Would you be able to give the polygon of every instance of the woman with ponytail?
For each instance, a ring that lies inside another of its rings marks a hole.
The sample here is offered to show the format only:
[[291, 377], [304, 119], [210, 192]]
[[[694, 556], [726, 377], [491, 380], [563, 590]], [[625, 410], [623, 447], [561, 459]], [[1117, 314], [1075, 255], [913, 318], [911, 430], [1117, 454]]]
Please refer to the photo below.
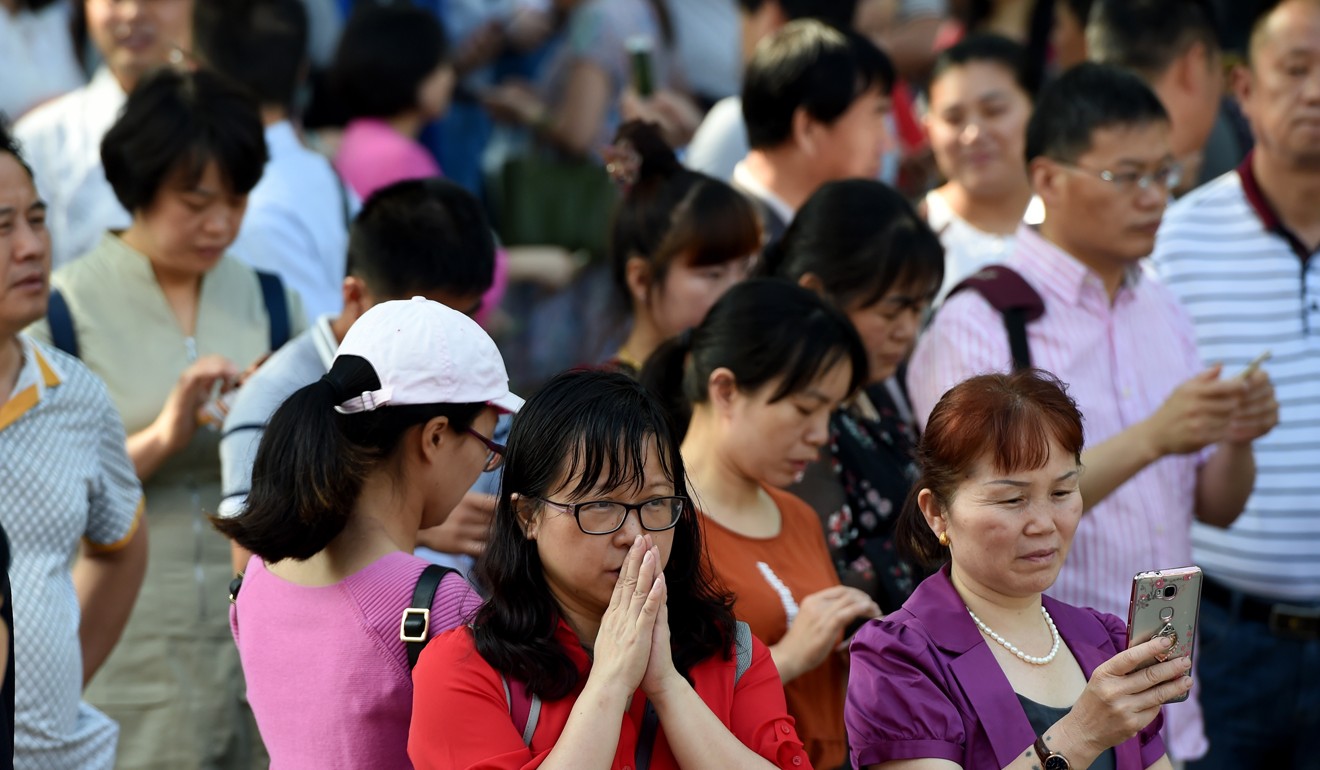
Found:
[[247, 680], [247, 694], [275, 770], [378, 767], [409, 768], [406, 747], [412, 699], [410, 652], [401, 640], [402, 630], [421, 640], [466, 622], [480, 601], [460, 574], [445, 574], [434, 587], [434, 598], [414, 610], [428, 563], [412, 555], [419, 529], [441, 524], [481, 472], [499, 467], [504, 449], [489, 439], [499, 413], [516, 411], [522, 400], [511, 393], [499, 350], [474, 321], [461, 313], [421, 297], [375, 305], [350, 328], [327, 375], [291, 396], [271, 418], [256, 455], [247, 509], [237, 517], [213, 519], [217, 529], [254, 554], [234, 591], [231, 624]]
[[608, 169], [625, 190], [613, 223], [611, 245], [613, 277], [620, 297], [632, 320], [629, 336], [606, 366], [636, 377], [643, 363], [662, 341], [698, 324], [712, 305], [733, 284], [743, 279], [761, 245], [760, 223], [750, 201], [726, 183], [682, 167], [653, 124], [635, 121], [622, 125], [608, 158]]
[[706, 543], [717, 578], [737, 597], [733, 612], [768, 646], [785, 687], [788, 706], [814, 767], [833, 770], [847, 761], [843, 713], [847, 671], [839, 646], [849, 625], [881, 613], [864, 591], [840, 585], [815, 513], [799, 498], [782, 490], [815, 461], [828, 436], [829, 415], [864, 383], [867, 369], [865, 349], [848, 319], [813, 292], [785, 281], [760, 278], [735, 285], [719, 300], [696, 329], [660, 346], [643, 370], [642, 381], [670, 405], [676, 424], [686, 428], [681, 448], [693, 499], [703, 514]]
[[898, 370], [910, 353], [921, 324], [942, 277], [944, 251], [936, 235], [901, 194], [883, 184], [863, 179], [824, 184], [804, 205], [783, 237], [767, 252], [759, 269], [810, 289], [847, 316], [866, 347], [869, 371], [864, 387], [830, 416], [828, 441], [820, 461], [811, 464], [790, 490], [808, 502], [820, 517], [836, 568], [843, 583], [865, 590], [886, 613], [899, 609], [920, 581], [923, 572], [899, 556], [893, 538], [895, 522], [916, 476], [915, 457], [916, 431]]

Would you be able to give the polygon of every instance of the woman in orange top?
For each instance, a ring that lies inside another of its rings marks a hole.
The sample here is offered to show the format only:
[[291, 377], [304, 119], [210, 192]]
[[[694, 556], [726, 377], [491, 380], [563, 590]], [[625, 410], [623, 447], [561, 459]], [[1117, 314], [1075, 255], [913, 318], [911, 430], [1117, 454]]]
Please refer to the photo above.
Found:
[[553, 379], [525, 405], [514, 422], [505, 457], [503, 484], [487, 548], [475, 571], [490, 596], [472, 625], [434, 638], [414, 669], [414, 705], [408, 752], [417, 770], [461, 768], [569, 768], [583, 770], [812, 767], [785, 708], [783, 689], [768, 650], [735, 623], [728, 596], [713, 587], [701, 542], [701, 529], [687, 493], [679, 442], [661, 406], [639, 385], [623, 374], [578, 370]]
[[786, 689], [789, 712], [795, 718], [814, 767], [831, 770], [847, 760], [843, 713], [847, 674], [846, 661], [838, 650], [845, 628], [856, 620], [879, 616], [880, 610], [865, 592], [839, 584], [816, 513], [802, 500], [779, 489], [800, 476], [827, 440], [829, 415], [867, 380], [867, 355], [849, 319], [812, 292], [783, 280], [761, 279], [735, 285], [716, 303], [699, 328], [661, 346], [645, 367], [642, 380], [670, 402], [678, 424], [688, 425], [681, 452], [691, 474], [693, 493], [702, 509], [707, 547], [718, 577], [735, 595], [735, 612], [769, 648]]

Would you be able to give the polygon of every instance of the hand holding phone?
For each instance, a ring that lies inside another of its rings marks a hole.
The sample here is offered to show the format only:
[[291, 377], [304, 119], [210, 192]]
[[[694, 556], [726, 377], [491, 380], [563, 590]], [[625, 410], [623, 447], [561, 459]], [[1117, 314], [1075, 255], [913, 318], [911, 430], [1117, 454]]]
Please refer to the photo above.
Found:
[[[1128, 617], [1128, 649], [1158, 637], [1171, 638], [1172, 644], [1167, 652], [1138, 666], [1138, 670], [1174, 658], [1192, 656], [1194, 650], [1203, 575], [1198, 566], [1144, 572], [1134, 575]], [[1184, 694], [1170, 702], [1185, 701], [1188, 695]]]
[[1269, 360], [1272, 356], [1272, 352], [1267, 349], [1250, 362], [1236, 377], [1240, 379], [1247, 379], [1265, 362]]

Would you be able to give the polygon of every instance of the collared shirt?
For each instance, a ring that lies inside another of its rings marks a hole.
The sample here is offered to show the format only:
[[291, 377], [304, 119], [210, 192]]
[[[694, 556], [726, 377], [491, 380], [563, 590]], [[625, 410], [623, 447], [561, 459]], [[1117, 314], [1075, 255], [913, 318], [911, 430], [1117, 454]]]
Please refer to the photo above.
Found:
[[104, 174], [100, 151], [103, 138], [117, 119], [127, 96], [109, 70], [102, 66], [88, 84], [32, 111], [16, 124], [14, 131], [33, 170], [38, 190], [48, 206], [47, 221], [52, 237], [52, 268], [57, 269], [96, 247], [106, 230], [128, 228], [132, 217], [120, 204]]
[[757, 178], [746, 165], [746, 161], [742, 160], [734, 167], [732, 185], [749, 196], [762, 212], [765, 231], [765, 240], [767, 244], [778, 239], [793, 220], [797, 211], [784, 201]]
[[[862, 767], [904, 759], [940, 758], [968, 768], [1006, 767], [1035, 743], [1035, 733], [1011, 685], [952, 584], [947, 567], [923, 582], [901, 610], [861, 627], [850, 648], [851, 669], [846, 716], [854, 766]], [[1089, 681], [1095, 669], [1125, 647], [1126, 627], [1119, 617], [1062, 603], [1047, 596], [1041, 598], [1062, 639]], [[1114, 749], [1117, 770], [1144, 770], [1162, 757], [1165, 748], [1159, 734], [1162, 719], [1158, 715], [1146, 728]]]
[[[1018, 230], [1016, 252], [1004, 263], [1021, 274], [1042, 296], [1047, 312], [1027, 327], [1033, 364], [1061, 378], [1084, 416], [1087, 447], [1097, 445], [1151, 416], [1179, 385], [1202, 370], [1190, 321], [1168, 289], [1142, 270], [1132, 270], [1112, 302], [1100, 277], [1026, 225]], [[1077, 528], [1071, 552], [1050, 594], [1064, 602], [1126, 617], [1132, 578], [1137, 572], [1192, 564], [1191, 535], [1198, 470], [1205, 453], [1166, 457], [1146, 467], [1088, 511]], [[909, 389], [916, 415], [922, 427], [941, 396], [955, 384], [980, 373], [1012, 371], [1012, 360], [1002, 316], [977, 293], [965, 291], [947, 300], [917, 345], [909, 369]], [[1207, 747], [1195, 698], [1169, 708], [1172, 753], [1181, 760], [1199, 756]]]
[[16, 714], [14, 767], [20, 770], [65, 770], [70, 767], [108, 770], [113, 766], [118, 729], [111, 719], [82, 700], [82, 653], [78, 638], [79, 605], [68, 566], [83, 541], [95, 550], [112, 551], [127, 545], [142, 518], [143, 495], [127, 451], [125, 431], [102, 383], [78, 361], [20, 335], [24, 359], [13, 395], [0, 408], [0, 521], [11, 540], [15, 628]]
[[230, 250], [232, 254], [257, 269], [274, 273], [301, 296], [309, 317], [338, 312], [342, 307], [342, 285], [345, 275], [349, 224], [360, 204], [340, 180], [327, 159], [303, 146], [290, 122], [285, 121], [266, 127], [265, 134], [269, 157], [259, 184], [251, 190], [241, 229]]
[[1254, 442], [1256, 485], [1243, 513], [1227, 530], [1196, 524], [1192, 533], [1195, 559], [1208, 575], [1238, 590], [1268, 599], [1320, 604], [1320, 440], [1320, 258], [1284, 225], [1257, 185], [1250, 156], [1240, 167], [1184, 197], [1166, 215], [1152, 260], [1157, 270], [1191, 315], [1201, 356], [1207, 361], [1222, 361], [1229, 377], [1267, 349], [1273, 357], [1261, 367], [1271, 375], [1280, 409], [1280, 422], [1270, 433]]

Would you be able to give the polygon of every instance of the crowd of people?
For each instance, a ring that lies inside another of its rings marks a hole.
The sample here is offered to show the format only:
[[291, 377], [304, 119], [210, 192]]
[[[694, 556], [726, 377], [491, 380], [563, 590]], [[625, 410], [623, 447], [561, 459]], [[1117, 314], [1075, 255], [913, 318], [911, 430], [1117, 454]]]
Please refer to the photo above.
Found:
[[[1207, 770], [1315, 766], [1320, 719], [1320, 249], [1320, 0], [0, 0], [0, 528], [3, 757], [20, 770], [819, 768], [823, 770]], [[1205, 573], [1194, 644], [1127, 638], [1135, 574], [1193, 565]]]

